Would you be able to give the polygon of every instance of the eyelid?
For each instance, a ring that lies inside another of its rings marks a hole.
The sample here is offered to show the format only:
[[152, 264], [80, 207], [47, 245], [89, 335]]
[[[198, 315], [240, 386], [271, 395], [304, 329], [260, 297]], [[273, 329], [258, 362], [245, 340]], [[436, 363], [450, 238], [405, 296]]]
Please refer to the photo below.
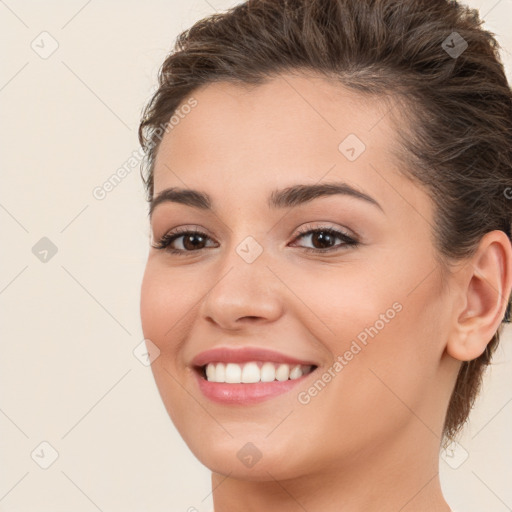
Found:
[[162, 235], [157, 237], [153, 231], [152, 236], [152, 241], [160, 240], [164, 237], [169, 236], [173, 236], [181, 234], [186, 234], [191, 232], [194, 233], [203, 234], [207, 236], [211, 239], [215, 240], [215, 237], [206, 229], [201, 226], [197, 225], [189, 224], [191, 225], [185, 225], [170, 229], [165, 231]]
[[[329, 230], [336, 231], [351, 239], [359, 240], [360, 236], [352, 230], [342, 227], [336, 225], [332, 225], [326, 220], [325, 223], [320, 225], [313, 223], [309, 223], [302, 226], [296, 230], [297, 234], [295, 237], [305, 234], [307, 234], [311, 231], [322, 230]], [[318, 222], [323, 222], [321, 221], [315, 221]]]

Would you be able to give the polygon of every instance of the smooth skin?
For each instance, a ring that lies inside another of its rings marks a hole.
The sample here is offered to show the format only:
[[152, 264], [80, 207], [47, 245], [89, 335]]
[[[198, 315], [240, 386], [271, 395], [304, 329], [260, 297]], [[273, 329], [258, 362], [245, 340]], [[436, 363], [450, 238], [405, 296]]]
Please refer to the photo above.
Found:
[[[485, 234], [475, 255], [447, 271], [441, 266], [432, 240], [433, 204], [427, 192], [399, 173], [391, 152], [395, 133], [386, 102], [368, 99], [312, 74], [287, 73], [259, 86], [245, 87], [224, 82], [208, 85], [193, 92], [198, 105], [162, 138], [155, 165], [155, 196], [168, 187], [195, 189], [211, 196], [212, 211], [167, 201], [156, 206], [151, 217], [152, 244], [176, 228], [198, 230], [207, 235], [199, 249], [179, 237], [171, 245], [184, 253], [176, 254], [151, 247], [141, 289], [141, 317], [144, 336], [158, 346], [160, 355], [151, 366], [164, 404], [174, 424], [195, 456], [211, 470], [215, 512], [319, 511], [330, 512], [450, 512], [441, 491], [438, 470], [443, 420], [461, 361], [478, 358], [500, 325], [511, 288], [512, 248], [507, 236], [499, 230]], [[197, 353], [216, 346], [231, 347], [253, 346], [268, 348], [299, 358], [316, 361], [319, 369], [294, 390], [256, 405], [224, 405], [210, 401], [200, 392], [190, 362]], [[275, 189], [326, 182], [346, 183], [377, 200], [382, 209], [369, 202], [345, 195], [328, 195], [288, 209], [269, 208], [268, 195]], [[396, 302], [403, 307], [307, 405], [299, 402], [298, 393], [308, 390], [365, 329], [373, 325]], [[312, 235], [301, 236], [298, 229], [333, 228], [353, 236], [360, 244], [348, 247], [337, 236], [322, 244]], [[349, 161], [337, 147], [350, 134], [355, 134], [367, 147], [355, 161]], [[264, 250], [254, 262], [248, 264], [235, 249], [250, 235]], [[249, 441], [261, 452], [261, 459], [252, 467], [245, 466], [236, 455]], [[305, 250], [324, 247], [339, 248], [323, 254]]]

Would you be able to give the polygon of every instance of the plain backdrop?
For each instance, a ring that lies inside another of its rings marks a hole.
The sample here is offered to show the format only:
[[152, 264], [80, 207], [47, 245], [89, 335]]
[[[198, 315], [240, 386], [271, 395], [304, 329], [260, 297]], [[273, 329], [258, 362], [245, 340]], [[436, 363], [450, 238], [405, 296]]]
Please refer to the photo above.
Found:
[[[2, 234], [0, 297], [2, 330], [0, 364], [0, 510], [7, 512], [178, 511], [208, 511], [212, 505], [209, 471], [191, 454], [165, 412], [149, 369], [136, 356], [143, 338], [139, 314], [139, 291], [148, 249], [149, 228], [143, 187], [139, 175], [137, 130], [141, 109], [155, 89], [157, 70], [179, 33], [201, 17], [238, 3], [222, 0], [176, 0], [122, 1], [75, 0], [47, 2], [0, 0], [0, 32], [2, 36], [2, 65], [0, 69], [1, 159], [0, 219]], [[449, 503], [459, 512], [504, 512], [512, 510], [511, 466], [512, 460], [512, 331], [508, 325], [491, 370], [485, 375], [484, 390], [456, 447], [440, 459], [442, 486]], [[502, 46], [502, 57], [511, 81], [512, 59], [512, 0], [468, 1], [478, 9]], [[122, 166], [127, 170], [125, 178], [100, 200], [93, 192]]]

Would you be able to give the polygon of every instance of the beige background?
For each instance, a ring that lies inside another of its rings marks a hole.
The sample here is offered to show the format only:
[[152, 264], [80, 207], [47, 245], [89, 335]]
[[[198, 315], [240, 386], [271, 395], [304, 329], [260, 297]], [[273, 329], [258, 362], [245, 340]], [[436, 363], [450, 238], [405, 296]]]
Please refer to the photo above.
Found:
[[[207, 511], [211, 505], [209, 473], [188, 450], [166, 414], [149, 370], [132, 353], [143, 338], [139, 318], [139, 289], [147, 253], [149, 231], [138, 162], [130, 158], [138, 149], [136, 131], [142, 106], [155, 88], [157, 70], [178, 33], [203, 16], [237, 3], [220, 0], [83, 1], [77, 0], [44, 2], [0, 0], [0, 31], [3, 39], [0, 78], [2, 188], [0, 194], [0, 221], [4, 240], [1, 253], [0, 296], [2, 327], [0, 370], [0, 511]], [[485, 378], [485, 399], [480, 399], [455, 453], [440, 462], [442, 485], [450, 504], [459, 512], [504, 512], [512, 510], [511, 466], [512, 372], [512, 330], [509, 326], [491, 371]], [[472, 1], [501, 42], [510, 81], [512, 76], [511, 0]], [[130, 173], [103, 200], [96, 199], [92, 192], [125, 164]], [[51, 461], [52, 449], [41, 443], [46, 440], [59, 455], [47, 470], [39, 466]], [[56, 255], [44, 254], [46, 236], [57, 249]], [[38, 257], [31, 250], [38, 241], [41, 245]]]

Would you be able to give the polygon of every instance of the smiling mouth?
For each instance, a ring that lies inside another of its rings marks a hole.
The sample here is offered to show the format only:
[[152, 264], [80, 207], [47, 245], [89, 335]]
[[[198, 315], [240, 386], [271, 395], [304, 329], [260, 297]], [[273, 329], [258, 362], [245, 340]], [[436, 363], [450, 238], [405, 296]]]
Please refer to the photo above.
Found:
[[201, 377], [208, 382], [213, 382], [231, 384], [244, 384], [259, 383], [294, 380], [298, 379], [313, 372], [317, 367], [316, 365], [305, 365], [278, 363], [267, 361], [251, 361], [243, 363], [220, 362], [213, 362], [200, 366], [194, 367]]

